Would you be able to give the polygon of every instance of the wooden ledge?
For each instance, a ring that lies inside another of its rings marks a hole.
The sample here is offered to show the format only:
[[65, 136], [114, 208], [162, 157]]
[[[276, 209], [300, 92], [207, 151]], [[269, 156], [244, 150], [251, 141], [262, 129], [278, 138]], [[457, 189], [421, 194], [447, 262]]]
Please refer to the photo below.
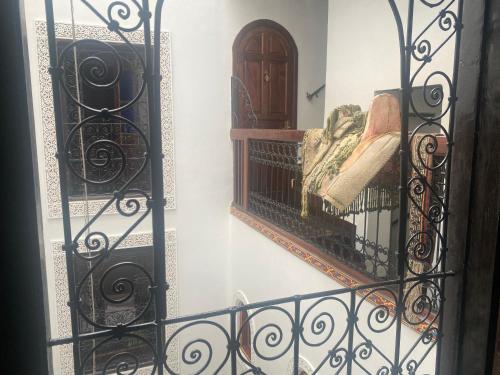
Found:
[[244, 129], [235, 128], [230, 130], [230, 134], [231, 140], [246, 140], [250, 139], [263, 140], [279, 141], [288, 142], [302, 142], [304, 135], [305, 131], [301, 130], [270, 129]]

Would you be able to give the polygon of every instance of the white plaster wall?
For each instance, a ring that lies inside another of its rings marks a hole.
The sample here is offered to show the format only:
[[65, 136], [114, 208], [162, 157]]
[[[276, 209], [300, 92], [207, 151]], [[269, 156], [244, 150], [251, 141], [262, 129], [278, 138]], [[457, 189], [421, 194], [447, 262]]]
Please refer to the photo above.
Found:
[[[325, 103], [325, 119], [336, 106], [344, 104], [359, 104], [363, 110], [367, 110], [376, 90], [400, 88], [400, 67], [398, 34], [388, 1], [384, 0], [329, 0], [328, 44]], [[426, 77], [435, 70], [441, 70], [452, 75], [454, 43], [452, 39], [436, 55], [429, 67], [424, 69], [415, 81], [414, 86], [423, 85]], [[427, 8], [420, 2], [416, 0], [414, 16], [414, 39], [437, 15], [436, 9]], [[443, 40], [443, 36], [450, 34], [440, 31], [435, 25], [425, 33], [435, 48], [437, 43]], [[407, 0], [395, 0], [406, 28], [408, 4]], [[445, 80], [434, 79], [429, 84], [443, 84], [446, 98], [450, 95]], [[418, 66], [413, 61], [412, 72]], [[457, 9], [455, 5], [449, 9]]]

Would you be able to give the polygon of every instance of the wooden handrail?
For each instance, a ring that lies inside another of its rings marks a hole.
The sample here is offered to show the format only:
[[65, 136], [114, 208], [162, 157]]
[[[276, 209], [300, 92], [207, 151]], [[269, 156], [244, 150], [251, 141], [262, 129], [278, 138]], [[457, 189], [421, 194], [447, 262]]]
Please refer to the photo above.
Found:
[[[232, 130], [231, 128], [230, 135], [231, 140], [239, 140], [244, 141], [249, 139], [268, 140], [291, 142], [302, 142], [306, 130], [269, 129], [253, 129], [237, 128]], [[438, 143], [436, 152], [435, 153], [436, 156], [443, 156], [447, 153], [448, 147], [445, 136], [441, 134], [435, 136]]]
[[[236, 128], [230, 130], [230, 139], [238, 145], [235, 151], [235, 166], [235, 174], [234, 178], [235, 190], [235, 197], [238, 196], [239, 203], [244, 210], [248, 209], [249, 199], [249, 185], [250, 181], [249, 170], [249, 148], [250, 140], [258, 140], [284, 142], [302, 142], [305, 134], [305, 130], [269, 129], [258, 129]], [[437, 144], [437, 148], [434, 156], [444, 156], [448, 148], [445, 135], [436, 135]], [[396, 154], [395, 156], [384, 168], [385, 173], [397, 169], [398, 158]], [[432, 175], [430, 172], [428, 178], [430, 179]]]
[[231, 140], [237, 140], [244, 141], [249, 139], [268, 140], [278, 141], [295, 142], [302, 142], [304, 135], [305, 131], [301, 130], [270, 129], [231, 129], [230, 134]]

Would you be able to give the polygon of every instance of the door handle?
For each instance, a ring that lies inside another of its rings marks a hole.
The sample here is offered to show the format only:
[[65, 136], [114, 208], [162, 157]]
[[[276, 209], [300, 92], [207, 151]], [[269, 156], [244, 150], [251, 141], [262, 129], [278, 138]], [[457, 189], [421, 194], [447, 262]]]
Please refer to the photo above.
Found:
[[268, 72], [266, 72], [268, 71], [264, 72], [264, 80], [267, 84], [269, 82], [271, 78]]

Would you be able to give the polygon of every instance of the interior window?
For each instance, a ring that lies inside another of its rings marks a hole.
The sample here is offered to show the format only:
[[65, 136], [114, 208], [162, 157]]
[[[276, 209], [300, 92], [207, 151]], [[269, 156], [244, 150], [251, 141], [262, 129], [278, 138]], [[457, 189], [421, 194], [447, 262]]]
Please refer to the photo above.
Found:
[[[145, 92], [134, 104], [115, 114], [126, 120], [108, 119], [97, 119], [88, 121], [76, 132], [75, 136], [68, 139], [70, 166], [67, 173], [68, 183], [68, 192], [70, 199], [96, 198], [109, 196], [119, 187], [134, 176], [144, 162], [144, 155], [147, 149], [139, 133], [127, 120], [133, 123], [148, 137], [149, 129], [147, 97]], [[92, 108], [118, 108], [134, 100], [141, 88], [143, 70], [140, 59], [127, 45], [118, 43], [95, 43], [89, 44], [81, 43], [64, 54], [63, 77], [69, 92], [73, 98]], [[64, 134], [66, 138], [74, 127], [83, 119], [92, 116], [93, 112], [80, 106], [68, 95], [61, 95], [61, 104]], [[139, 174], [129, 188], [142, 190], [147, 193], [151, 192], [149, 164], [144, 172]], [[58, 38], [57, 45], [60, 54], [72, 41]], [[115, 180], [110, 181], [114, 173], [122, 167], [123, 160], [122, 151], [126, 160], [123, 173]], [[121, 150], [108, 143], [95, 143], [102, 139], [112, 140]], [[145, 51], [143, 46], [133, 45], [142, 57]], [[100, 86], [96, 87], [84, 77], [89, 77]], [[96, 183], [85, 183], [78, 175]], [[109, 163], [105, 160], [104, 153], [109, 153]], [[116, 84], [109, 84], [118, 76]], [[106, 161], [106, 168], [102, 167]]]
[[[75, 263], [75, 272], [76, 280], [83, 280], [83, 290], [80, 297], [84, 300], [82, 313], [100, 325], [109, 326], [125, 324], [136, 317], [142, 315], [137, 323], [149, 322], [155, 319], [154, 310], [154, 302], [151, 295], [147, 276], [137, 267], [125, 264], [134, 263], [144, 268], [148, 273], [153, 274], [153, 251], [152, 246], [113, 250], [113, 261], [106, 259], [86, 278], [89, 268], [93, 265], [92, 261], [76, 258]], [[124, 351], [132, 351], [137, 358], [138, 365], [145, 366], [152, 364], [151, 352], [144, 342], [138, 340], [128, 339], [118, 344], [114, 341], [109, 345], [104, 345], [92, 353], [92, 358], [86, 361], [85, 374], [99, 373], [105, 369], [108, 359], [118, 355]], [[81, 358], [85, 358], [99, 342], [85, 340], [80, 343]], [[79, 329], [82, 334], [100, 330], [88, 323], [80, 314]], [[154, 330], [144, 331], [144, 338], [154, 343], [155, 335]], [[112, 266], [122, 263], [121, 267]]]

